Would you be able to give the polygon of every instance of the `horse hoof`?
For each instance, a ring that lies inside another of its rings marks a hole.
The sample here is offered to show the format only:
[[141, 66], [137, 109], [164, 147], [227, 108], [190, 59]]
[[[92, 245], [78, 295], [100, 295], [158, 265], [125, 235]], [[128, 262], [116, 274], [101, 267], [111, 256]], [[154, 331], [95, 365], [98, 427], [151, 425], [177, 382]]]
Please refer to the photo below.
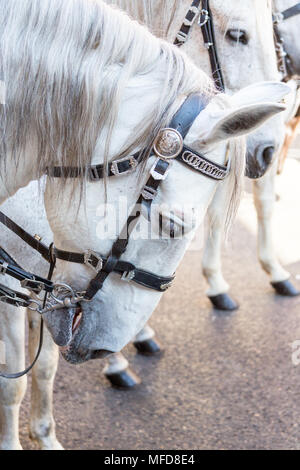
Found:
[[116, 373], [110, 374], [105, 374], [107, 378], [113, 387], [124, 389], [131, 389], [140, 384], [141, 384], [141, 379], [129, 368], [128, 368], [124, 370]]
[[162, 347], [160, 343], [154, 337], [140, 342], [138, 341], [134, 342], [134, 345], [138, 352], [140, 354], [149, 356], [156, 355], [162, 352]]
[[239, 305], [227, 294], [219, 294], [221, 295], [213, 296], [209, 297], [210, 300], [215, 309], [219, 310], [228, 311], [234, 311], [238, 309]]
[[293, 297], [298, 296], [300, 295], [300, 291], [294, 287], [294, 285], [288, 280], [284, 281], [271, 283], [277, 294], [284, 296]]

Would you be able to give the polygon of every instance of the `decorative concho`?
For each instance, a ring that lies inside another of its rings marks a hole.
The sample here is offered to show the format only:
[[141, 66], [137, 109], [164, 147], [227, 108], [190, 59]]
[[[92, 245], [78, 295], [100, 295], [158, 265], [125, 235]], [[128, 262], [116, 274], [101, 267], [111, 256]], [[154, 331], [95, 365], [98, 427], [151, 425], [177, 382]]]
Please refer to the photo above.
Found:
[[161, 130], [156, 139], [154, 145], [154, 151], [158, 157], [165, 159], [171, 159], [175, 158], [180, 154], [183, 149], [183, 139], [180, 133], [172, 128], [166, 128]]

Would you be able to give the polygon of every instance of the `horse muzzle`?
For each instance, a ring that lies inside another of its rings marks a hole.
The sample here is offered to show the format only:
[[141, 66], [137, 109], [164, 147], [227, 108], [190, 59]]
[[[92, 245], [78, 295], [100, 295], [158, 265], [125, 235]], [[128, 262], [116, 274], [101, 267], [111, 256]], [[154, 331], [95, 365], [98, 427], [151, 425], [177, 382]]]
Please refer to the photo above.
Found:
[[276, 153], [273, 145], [267, 146], [263, 145], [258, 147], [255, 151], [254, 156], [249, 153], [248, 152], [247, 159], [246, 172], [246, 176], [251, 179], [258, 179], [264, 176], [272, 164]]

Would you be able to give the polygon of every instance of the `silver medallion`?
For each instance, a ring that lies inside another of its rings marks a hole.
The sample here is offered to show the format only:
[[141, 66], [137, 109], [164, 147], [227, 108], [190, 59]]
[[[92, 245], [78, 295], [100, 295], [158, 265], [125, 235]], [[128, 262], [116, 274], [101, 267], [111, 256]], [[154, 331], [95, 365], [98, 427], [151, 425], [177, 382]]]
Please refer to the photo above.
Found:
[[161, 130], [156, 139], [154, 145], [154, 151], [157, 156], [164, 159], [171, 159], [175, 158], [180, 154], [183, 149], [183, 138], [179, 132], [171, 128], [166, 128]]

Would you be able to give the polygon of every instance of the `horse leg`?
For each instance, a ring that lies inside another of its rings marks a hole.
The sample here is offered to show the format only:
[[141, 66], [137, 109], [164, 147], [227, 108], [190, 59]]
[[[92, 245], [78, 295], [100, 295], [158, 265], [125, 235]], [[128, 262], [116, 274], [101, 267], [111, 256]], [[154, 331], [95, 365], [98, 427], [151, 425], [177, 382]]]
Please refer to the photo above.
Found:
[[127, 360], [122, 353], [115, 353], [108, 358], [108, 362], [103, 371], [104, 374], [114, 388], [115, 387], [125, 389], [130, 389], [141, 383], [141, 379], [130, 369], [129, 364]]
[[[32, 372], [31, 414], [30, 419], [30, 438], [37, 443], [40, 448], [44, 450], [62, 450], [63, 448], [56, 438], [54, 417], [53, 416], [53, 385], [57, 369], [59, 353], [57, 347], [50, 336], [49, 332], [45, 328], [44, 333], [44, 339], [41, 354]], [[35, 312], [28, 312], [29, 324], [29, 347], [31, 360], [33, 361], [39, 344], [40, 324], [40, 316]]]
[[293, 285], [289, 279], [291, 274], [283, 268], [277, 258], [273, 244], [272, 229], [272, 220], [276, 198], [275, 189], [275, 183], [277, 168], [276, 163], [267, 174], [262, 178], [254, 182], [254, 197], [258, 220], [258, 254], [259, 260], [263, 268], [271, 276], [271, 284], [277, 293], [284, 296], [295, 296], [300, 294], [300, 293]]
[[[19, 438], [19, 416], [20, 406], [26, 392], [27, 380], [26, 376], [19, 379], [12, 380], [0, 378], [0, 450], [22, 450]], [[1, 372], [8, 373], [14, 373], [23, 370], [25, 366], [25, 342], [24, 313], [23, 309], [17, 309], [6, 304], [2, 309], [1, 314], [0, 332], [1, 350], [1, 362], [5, 362], [5, 365], [1, 364]]]
[[230, 311], [236, 310], [239, 306], [231, 297], [228, 293], [229, 289], [229, 285], [225, 280], [222, 271], [221, 253], [224, 234], [224, 219], [223, 215], [225, 210], [224, 203], [224, 199], [222, 196], [222, 187], [216, 191], [216, 193], [210, 205], [207, 213], [209, 225], [209, 230], [204, 248], [202, 262], [202, 268], [203, 274], [207, 281], [209, 286], [207, 291], [207, 295], [214, 307], [219, 310]]
[[[105, 367], [103, 372], [112, 385], [112, 386], [125, 389], [132, 388], [141, 383], [141, 380], [129, 366], [129, 363], [122, 353], [118, 353], [111, 355], [108, 359], [108, 363]], [[140, 333], [135, 338], [133, 343], [139, 353], [145, 355], [156, 355], [162, 351], [162, 347], [155, 337], [155, 331], [147, 324]]]
[[156, 355], [162, 352], [163, 349], [159, 341], [156, 339], [154, 330], [147, 324], [135, 338], [134, 343], [133, 343], [135, 347], [140, 354], [149, 356]]

